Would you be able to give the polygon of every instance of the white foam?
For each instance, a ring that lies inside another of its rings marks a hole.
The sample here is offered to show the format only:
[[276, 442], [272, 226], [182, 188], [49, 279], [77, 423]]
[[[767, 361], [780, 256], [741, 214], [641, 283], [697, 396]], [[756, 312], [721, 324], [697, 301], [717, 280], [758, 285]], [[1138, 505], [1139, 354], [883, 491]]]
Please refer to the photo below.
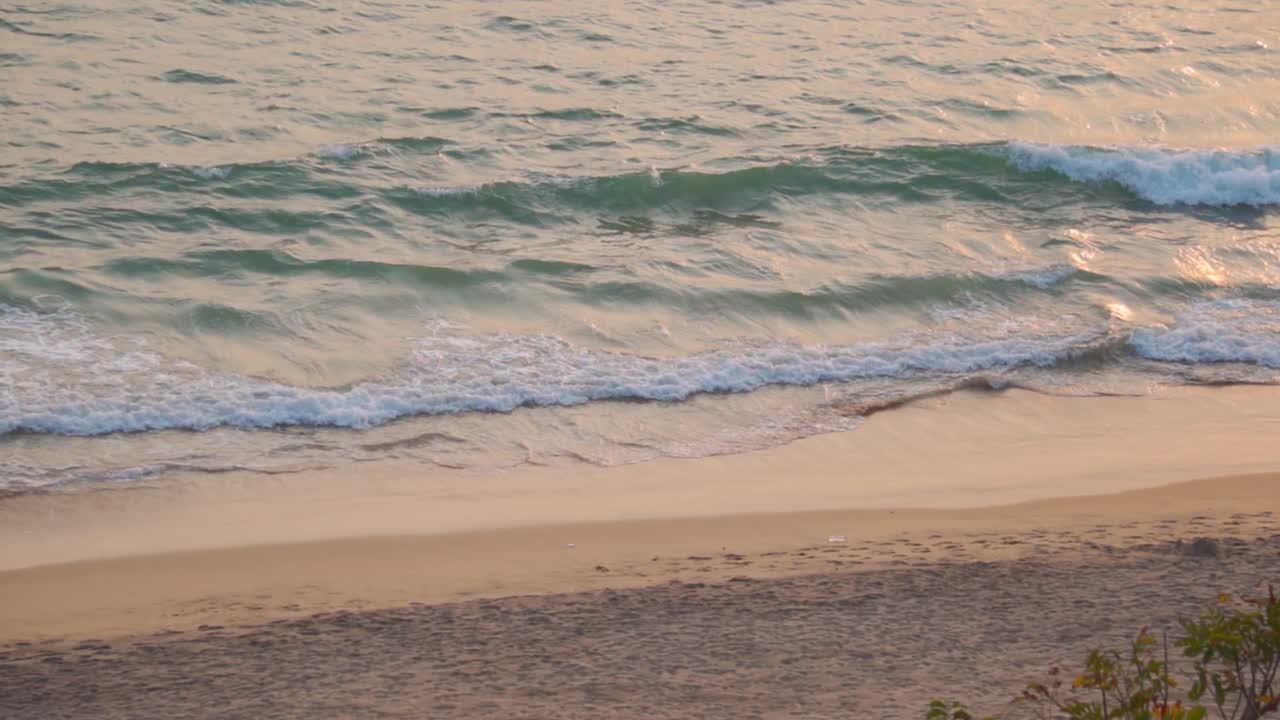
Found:
[[1280, 302], [1239, 299], [1202, 302], [1180, 315], [1171, 327], [1136, 329], [1129, 340], [1138, 354], [1152, 360], [1188, 363], [1220, 363], [1227, 362], [1251, 364], [1272, 368], [1280, 368]]
[[452, 197], [470, 195], [475, 194], [479, 188], [474, 186], [420, 186], [412, 189], [417, 194], [429, 197]]
[[331, 159], [342, 160], [350, 160], [360, 155], [364, 150], [364, 146], [357, 144], [350, 144], [346, 145], [336, 145], [324, 147], [317, 151], [318, 156]]
[[42, 312], [0, 305], [0, 376], [13, 381], [18, 373], [41, 367], [91, 367], [108, 383], [111, 377], [150, 370], [160, 362], [160, 356], [146, 351], [146, 343], [137, 338], [102, 337], [94, 333], [89, 323], [81, 316], [63, 307]]
[[192, 174], [199, 178], [208, 180], [213, 179], [225, 179], [231, 174], [231, 167], [225, 166], [211, 166], [209, 167], [195, 167], [191, 169]]
[[1079, 182], [1116, 182], [1145, 199], [1160, 205], [1249, 205], [1258, 206], [1280, 204], [1280, 149], [1271, 147], [1239, 151], [1213, 150], [1184, 150], [1153, 148], [1095, 148], [1037, 143], [1015, 142], [1008, 146], [1008, 158], [1018, 168], [1029, 171], [1051, 169]]
[[1038, 269], [1022, 270], [1005, 273], [1002, 277], [1019, 281], [1042, 290], [1047, 290], [1060, 284], [1077, 273], [1077, 268], [1071, 265], [1062, 264]]
[[1105, 338], [1106, 329], [1082, 327], [1059, 318], [1047, 323], [1000, 323], [985, 334], [941, 332], [884, 343], [849, 345], [740, 344], [705, 353], [673, 357], [651, 357], [581, 348], [556, 337], [500, 334], [466, 335], [446, 328], [416, 341], [406, 366], [393, 377], [337, 389], [297, 387], [239, 375], [210, 372], [129, 347], [128, 338], [95, 338], [78, 318], [46, 316], [0, 307], [0, 328], [17, 328], [31, 337], [25, 340], [0, 332], [8, 364], [0, 369], [0, 432], [25, 431], [79, 435], [163, 429], [257, 428], [285, 425], [314, 425], [364, 428], [409, 415], [510, 411], [523, 406], [574, 405], [598, 400], [625, 399], [679, 401], [698, 393], [743, 393], [769, 385], [811, 385], [868, 378], [914, 378], [925, 375], [986, 373], [1021, 366], [1049, 366], [1084, 351]]

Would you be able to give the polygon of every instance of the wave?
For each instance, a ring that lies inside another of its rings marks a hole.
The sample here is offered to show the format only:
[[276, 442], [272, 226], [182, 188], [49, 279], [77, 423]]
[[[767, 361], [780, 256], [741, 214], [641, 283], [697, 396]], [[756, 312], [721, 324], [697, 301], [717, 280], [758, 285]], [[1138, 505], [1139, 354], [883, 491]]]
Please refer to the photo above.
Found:
[[205, 430], [221, 426], [260, 428], [295, 425], [365, 428], [407, 416], [475, 412], [509, 412], [521, 407], [574, 405], [603, 400], [680, 401], [701, 393], [744, 393], [770, 385], [812, 385], [869, 378], [912, 378], [987, 373], [1025, 366], [1046, 367], [1096, 350], [1109, 339], [1106, 329], [1083, 327], [1062, 333], [1063, 319], [1046, 324], [1004, 322], [990, 335], [962, 333], [853, 345], [742, 344], [688, 356], [654, 357], [581, 348], [553, 336], [496, 334], [458, 335], [446, 329], [415, 341], [409, 362], [395, 377], [338, 388], [297, 387], [240, 375], [213, 373], [151, 353], [138, 340], [96, 337], [81, 317], [64, 312], [51, 315], [7, 307], [0, 314], [0, 383], [9, 390], [0, 397], [0, 433], [27, 432], [85, 435], [170, 429]]
[[1201, 303], [1180, 314], [1173, 326], [1135, 330], [1130, 341], [1138, 354], [1152, 360], [1185, 363], [1236, 363], [1251, 364], [1269, 368], [1280, 368], [1280, 301], [1229, 299]]
[[219, 427], [250, 429], [290, 426], [368, 428], [410, 416], [513, 411], [521, 407], [568, 406], [606, 400], [680, 402], [700, 394], [746, 393], [768, 386], [812, 386], [829, 383], [891, 383], [906, 395], [919, 387], [979, 381], [999, 385], [1023, 370], [1069, 372], [1072, 366], [1140, 360], [1194, 365], [1232, 363], [1280, 369], [1280, 300], [1233, 299], [1202, 302], [1185, 309], [1170, 325], [1125, 330], [1100, 317], [986, 317], [983, 313], [889, 341], [834, 345], [803, 345], [780, 342], [733, 342], [714, 350], [689, 355], [660, 357], [585, 348], [548, 335], [468, 334], [442, 322], [431, 325], [425, 335], [410, 342], [411, 354], [401, 369], [388, 377], [332, 388], [295, 386], [239, 374], [214, 372], [157, 354], [139, 337], [99, 335], [85, 318], [66, 309], [53, 311], [0, 307], [0, 434], [19, 432], [84, 436], [157, 430], [206, 430]]
[[600, 176], [562, 176], [531, 173], [519, 178], [461, 185], [438, 184], [408, 185], [385, 194], [385, 198], [408, 210], [424, 214], [478, 211], [497, 213], [513, 221], [541, 223], [571, 212], [637, 213], [656, 210], [680, 212], [758, 208], [778, 199], [838, 195], [880, 198], [890, 202], [924, 203], [951, 199], [978, 202], [1008, 202], [1010, 193], [1027, 189], [1008, 187], [1009, 166], [987, 145], [959, 145], [955, 146], [906, 146], [883, 148], [838, 147], [818, 148], [781, 157], [749, 157], [730, 159], [716, 164], [730, 169], [711, 171], [696, 167], [662, 168]]
[[1160, 205], [1239, 205], [1260, 206], [1280, 204], [1280, 150], [1271, 147], [1241, 151], [1209, 150], [1184, 150], [1149, 148], [1120, 148], [1108, 149], [1035, 143], [1013, 142], [1008, 147], [1008, 158], [1017, 167], [1027, 171], [1050, 170], [1077, 181], [1092, 183], [1115, 182], [1147, 200]]
[[212, 73], [203, 73], [179, 68], [165, 72], [160, 76], [164, 81], [172, 83], [186, 83], [218, 85], [223, 84], [235, 84], [239, 81], [224, 76]]
[[1071, 266], [1052, 265], [1048, 267], [990, 273], [943, 274], [910, 276], [871, 275], [856, 282], [831, 282], [804, 290], [741, 288], [683, 288], [643, 281], [556, 281], [556, 286], [588, 305], [625, 298], [630, 303], [653, 303], [697, 313], [746, 313], [808, 317], [815, 314], [866, 311], [896, 307], [922, 307], [952, 301], [959, 297], [1009, 298], [1036, 291], [1049, 291], [1077, 276], [1097, 280], [1107, 280], [1106, 276], [1079, 270]]
[[[1059, 292], [1058, 288], [1077, 279], [1097, 284], [1112, 282], [1110, 277], [1061, 264], [966, 272], [912, 275], [872, 275], [853, 281], [832, 281], [797, 290], [761, 286], [757, 283], [715, 287], [689, 287], [669, 278], [643, 278], [616, 273], [610, 268], [562, 260], [524, 258], [489, 267], [462, 268], [418, 263], [396, 263], [354, 258], [302, 258], [281, 250], [251, 249], [194, 250], [172, 258], [142, 255], [113, 259], [95, 268], [112, 278], [128, 280], [173, 278], [250, 277], [274, 278], [315, 277], [330, 280], [373, 281], [416, 291], [517, 292], [526, 297], [550, 294], [590, 307], [603, 303], [661, 306], [695, 314], [748, 314], [808, 318], [899, 308], [922, 308], [963, 298], [1009, 299]], [[6, 283], [0, 278], [0, 303], [6, 300]], [[50, 278], [36, 274], [27, 280], [50, 282]], [[346, 301], [359, 305], [361, 298], [353, 296]]]
[[484, 149], [461, 147], [438, 137], [408, 137], [326, 146], [302, 157], [210, 165], [167, 163], [82, 162], [56, 174], [0, 186], [0, 207], [50, 199], [100, 201], [110, 195], [138, 191], [183, 192], [262, 200], [298, 195], [349, 197], [371, 193], [419, 214], [469, 212], [501, 215], [520, 222], [545, 220], [567, 210], [616, 212], [753, 206], [769, 199], [830, 194], [881, 197], [890, 201], [921, 202], [946, 199], [1001, 202], [1007, 200], [1009, 167], [992, 145], [918, 146], [867, 148], [840, 146], [799, 151], [782, 156], [727, 158], [715, 165], [728, 169], [710, 171], [695, 167], [657, 168], [609, 175], [571, 176], [527, 172], [521, 177], [451, 184], [448, 163], [428, 169], [421, 182], [408, 182], [390, 187], [368, 187], [343, 168], [369, 162], [386, 164], [390, 176], [406, 175], [406, 160], [420, 177], [425, 173], [415, 157], [441, 155], [462, 161]]
[[[712, 171], [693, 166], [591, 176], [570, 176], [527, 172], [519, 177], [463, 183], [450, 182], [450, 163], [433, 164], [424, 171], [414, 157], [443, 155], [459, 160], [484, 150], [463, 148], [438, 137], [401, 137], [319, 148], [312, 154], [290, 159], [204, 166], [157, 163], [81, 163], [56, 175], [0, 186], [0, 207], [50, 199], [100, 201], [109, 195], [132, 192], [182, 192], [259, 200], [311, 195], [333, 199], [372, 196], [420, 215], [500, 217], [526, 226], [580, 221], [580, 214], [756, 210], [784, 199], [841, 195], [912, 204], [957, 201], [1030, 208], [1049, 198], [1060, 201], [1067, 185], [1078, 202], [1115, 201], [1114, 185], [1157, 205], [1262, 206], [1280, 204], [1280, 152], [1272, 148], [1238, 151], [1092, 147], [1020, 142], [965, 145], [812, 148], [777, 156], [725, 158]], [[363, 185], [356, 169], [367, 162], [378, 163], [393, 184]], [[422, 181], [402, 181], [411, 165]]]
[[[1041, 192], [1060, 193], [1062, 189], [1041, 176], [1044, 171], [1083, 185], [1117, 184], [1139, 197], [1159, 205], [1262, 206], [1280, 204], [1280, 152], [1272, 147], [1238, 151], [1143, 148], [1099, 148], [1014, 141], [1006, 144], [816, 148], [792, 158], [743, 158], [726, 162], [739, 168], [716, 172], [679, 168], [593, 177], [530, 176], [520, 179], [465, 185], [432, 185], [407, 188], [426, 200], [501, 201], [526, 208], [575, 207], [620, 211], [678, 207], [717, 207], [748, 204], [768, 198], [831, 194], [877, 197], [906, 202], [952, 200], [1016, 204]], [[1081, 199], [1097, 198], [1086, 190]]]
[[112, 260], [99, 267], [116, 277], [154, 277], [173, 275], [200, 278], [250, 273], [271, 276], [321, 275], [330, 278], [350, 278], [388, 281], [397, 278], [406, 285], [442, 288], [480, 285], [510, 280], [509, 276], [499, 272], [474, 269], [469, 270], [422, 264], [404, 264], [345, 258], [303, 260], [286, 252], [257, 249], [218, 249], [185, 253], [177, 258], [152, 257], [139, 255]]

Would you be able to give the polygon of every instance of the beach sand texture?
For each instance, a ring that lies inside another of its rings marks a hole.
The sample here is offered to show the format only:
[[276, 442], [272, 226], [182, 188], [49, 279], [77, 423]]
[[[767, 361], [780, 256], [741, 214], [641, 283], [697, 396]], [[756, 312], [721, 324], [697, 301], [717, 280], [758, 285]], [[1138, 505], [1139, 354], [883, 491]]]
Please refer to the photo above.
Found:
[[[1053, 664], [1079, 660], [1090, 646], [1121, 643], [1140, 626], [1170, 627], [1212, 598], [1214, 588], [1254, 591], [1280, 568], [1280, 524], [1273, 510], [1005, 534], [985, 533], [812, 546], [752, 555], [732, 553], [654, 559], [648, 567], [597, 568], [597, 574], [643, 575], [656, 585], [370, 610], [342, 610], [255, 625], [219, 626], [122, 638], [6, 644], [0, 652], [0, 714], [8, 718], [295, 718], [310, 717], [500, 718], [919, 718], [930, 697], [959, 696], [992, 711]], [[1191, 553], [1190, 537], [1213, 537], [1220, 554], [1204, 556]], [[1274, 487], [1280, 478], [1266, 477], [1253, 482]]]

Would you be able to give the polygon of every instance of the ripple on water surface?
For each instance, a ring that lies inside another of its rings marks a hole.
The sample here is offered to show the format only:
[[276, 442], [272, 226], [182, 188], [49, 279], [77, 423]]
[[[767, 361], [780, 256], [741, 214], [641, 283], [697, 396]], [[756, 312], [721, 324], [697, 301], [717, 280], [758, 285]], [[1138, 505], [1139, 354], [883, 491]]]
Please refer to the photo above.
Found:
[[602, 463], [739, 451], [855, 426], [865, 413], [931, 392], [1013, 386], [1072, 393], [1142, 392], [1166, 384], [1276, 381], [1279, 289], [1280, 89], [1273, 67], [1280, 7], [1223, 8], [1150, 2], [1103, 7], [1017, 2], [979, 8], [971, 3], [598, 3], [589, 8], [500, 4], [460, 15], [450, 4], [349, 8], [308, 0], [232, 0], [156, 9], [113, 4], [10, 8], [0, 20], [0, 66], [21, 69], [3, 89], [7, 148], [0, 162], [0, 447], [11, 486], [163, 476], [183, 468], [280, 470], [395, 455], [455, 468], [556, 461]]

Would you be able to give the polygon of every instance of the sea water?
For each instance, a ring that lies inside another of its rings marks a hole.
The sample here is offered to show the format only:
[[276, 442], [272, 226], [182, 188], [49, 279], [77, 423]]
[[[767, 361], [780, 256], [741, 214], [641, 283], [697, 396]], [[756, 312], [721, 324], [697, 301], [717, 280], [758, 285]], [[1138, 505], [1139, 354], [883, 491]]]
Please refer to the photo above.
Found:
[[421, 460], [425, 468], [492, 468], [534, 464], [612, 464], [753, 450], [821, 432], [855, 431], [865, 413], [918, 396], [964, 388], [1022, 387], [1057, 394], [1142, 394], [1177, 384], [1276, 383], [1280, 359], [1280, 4], [1267, 2], [984, 3], [973, 0], [574, 2], [333, 2], [325, 0], [199, 0], [195, 2], [77, 1], [10, 5], [0, 15], [0, 491], [119, 482], [180, 472], [291, 472], [391, 457]]

